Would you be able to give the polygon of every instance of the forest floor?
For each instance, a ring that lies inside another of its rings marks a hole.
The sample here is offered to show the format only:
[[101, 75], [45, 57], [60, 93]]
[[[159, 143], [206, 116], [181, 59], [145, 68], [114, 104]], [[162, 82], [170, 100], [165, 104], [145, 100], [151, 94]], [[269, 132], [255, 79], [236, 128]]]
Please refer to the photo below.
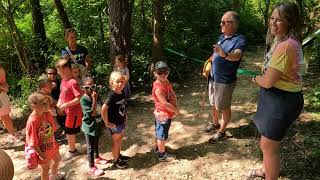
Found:
[[[202, 132], [212, 120], [210, 107], [207, 103], [207, 94], [205, 100], [205, 107], [200, 107], [205, 92], [206, 80], [198, 74], [193, 76], [185, 82], [173, 83], [177, 96], [181, 114], [174, 118], [171, 125], [167, 147], [168, 152], [176, 156], [176, 160], [169, 162], [160, 162], [152, 149], [154, 140], [153, 104], [149, 91], [135, 94], [129, 104], [127, 127], [125, 131], [126, 135], [123, 141], [122, 154], [133, 157], [128, 161], [128, 168], [123, 170], [111, 168], [111, 164], [97, 166], [105, 170], [105, 175], [96, 179], [88, 174], [88, 165], [86, 155], [86, 145], [84, 135], [79, 133], [78, 138], [77, 148], [82, 154], [68, 161], [61, 163], [60, 170], [66, 172], [68, 180], [97, 179], [214, 179], [246, 179], [246, 175], [249, 170], [261, 167], [262, 155], [259, 145], [259, 135], [251, 121], [256, 109], [258, 88], [247, 76], [239, 76], [237, 86], [233, 95], [232, 112], [232, 117], [227, 129], [228, 139], [216, 144], [209, 144], [208, 140], [212, 135]], [[315, 113], [303, 112], [298, 120], [291, 128], [281, 147], [281, 179], [320, 179], [317, 159], [313, 159], [310, 147], [305, 141], [306, 137], [315, 136], [319, 137], [320, 124], [319, 117]], [[23, 150], [24, 146], [6, 146], [2, 147], [10, 156], [13, 160], [15, 171], [14, 180], [39, 179], [40, 169], [34, 170], [26, 170]], [[247, 53], [243, 60], [241, 67], [259, 72], [262, 59], [262, 51]], [[100, 152], [102, 157], [112, 160], [111, 151], [111, 135], [106, 131], [100, 138]], [[66, 154], [67, 145], [61, 145], [60, 150], [62, 157]], [[6, 139], [7, 133], [2, 133], [0, 139]], [[24, 122], [28, 117], [23, 117]]]

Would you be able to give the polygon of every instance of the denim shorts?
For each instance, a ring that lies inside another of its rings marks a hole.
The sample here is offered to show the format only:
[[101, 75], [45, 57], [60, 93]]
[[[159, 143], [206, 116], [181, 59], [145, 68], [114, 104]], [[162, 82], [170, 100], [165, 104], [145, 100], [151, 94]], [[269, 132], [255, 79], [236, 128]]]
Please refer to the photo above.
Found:
[[171, 125], [171, 119], [167, 119], [166, 121], [158, 121], [156, 118], [155, 120], [155, 134], [157, 139], [164, 140], [168, 139], [169, 129]]
[[112, 135], [116, 133], [122, 133], [124, 130], [126, 125], [124, 124], [126, 123], [123, 123], [119, 125], [116, 125], [116, 128], [109, 128], [109, 130], [111, 134]]

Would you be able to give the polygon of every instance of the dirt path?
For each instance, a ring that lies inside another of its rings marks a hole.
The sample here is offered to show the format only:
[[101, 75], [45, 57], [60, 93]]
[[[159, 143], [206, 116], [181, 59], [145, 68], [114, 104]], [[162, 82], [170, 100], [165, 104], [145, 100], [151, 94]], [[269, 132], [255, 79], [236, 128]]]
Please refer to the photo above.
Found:
[[[152, 151], [154, 129], [154, 125], [152, 112], [153, 104], [148, 93], [141, 93], [135, 96], [135, 100], [130, 103], [128, 115], [128, 123], [125, 137], [123, 143], [122, 153], [126, 155], [132, 156], [127, 169], [123, 170], [112, 169], [111, 164], [98, 166], [105, 169], [105, 175], [98, 179], [214, 179], [246, 179], [244, 175], [251, 169], [260, 167], [262, 156], [260, 151], [256, 132], [254, 126], [250, 122], [256, 107], [258, 87], [251, 83], [250, 79], [243, 76], [239, 77], [237, 86], [234, 94], [232, 110], [233, 114], [229, 125], [227, 131], [229, 138], [222, 142], [214, 145], [208, 143], [209, 135], [203, 133], [202, 131], [208, 124], [211, 119], [210, 108], [207, 103], [203, 109], [200, 105], [205, 91], [205, 80], [199, 75], [191, 79], [186, 83], [173, 84], [178, 96], [178, 101], [181, 111], [181, 115], [177, 116], [172, 123], [170, 131], [169, 140], [167, 144], [168, 151], [176, 156], [176, 160], [172, 162], [159, 162], [156, 156]], [[86, 146], [83, 134], [79, 134], [77, 148], [84, 154], [61, 164], [61, 170], [67, 172], [67, 179], [73, 180], [89, 179], [94, 178], [89, 176], [86, 155]], [[24, 168], [24, 159], [23, 146], [5, 149], [14, 161], [15, 173], [14, 179], [33, 179], [38, 177], [40, 169], [31, 171]], [[111, 159], [111, 139], [109, 134], [105, 132], [100, 141], [100, 151], [103, 157]], [[253, 69], [259, 72], [259, 62], [251, 57], [261, 57], [261, 52], [247, 54], [242, 64], [243, 68]], [[61, 145], [60, 150], [63, 157], [65, 151], [65, 145]], [[280, 179], [288, 179], [285, 176]]]

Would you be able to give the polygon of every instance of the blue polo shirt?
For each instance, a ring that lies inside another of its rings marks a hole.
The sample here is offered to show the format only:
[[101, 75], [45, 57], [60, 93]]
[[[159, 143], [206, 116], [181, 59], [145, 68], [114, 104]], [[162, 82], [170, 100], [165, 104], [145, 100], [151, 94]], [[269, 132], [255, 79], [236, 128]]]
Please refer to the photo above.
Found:
[[[236, 76], [237, 72], [237, 70], [239, 67], [241, 59], [238, 61], [230, 61], [225, 59], [221, 57], [216, 53], [213, 53], [212, 64], [210, 75], [211, 80], [218, 83], [227, 84], [234, 82], [237, 78]], [[221, 46], [222, 50], [227, 53], [231, 53], [236, 49], [240, 49], [243, 53], [244, 51], [246, 41], [244, 36], [239, 34], [235, 34], [231, 37], [225, 38], [223, 34], [219, 36], [217, 44]]]

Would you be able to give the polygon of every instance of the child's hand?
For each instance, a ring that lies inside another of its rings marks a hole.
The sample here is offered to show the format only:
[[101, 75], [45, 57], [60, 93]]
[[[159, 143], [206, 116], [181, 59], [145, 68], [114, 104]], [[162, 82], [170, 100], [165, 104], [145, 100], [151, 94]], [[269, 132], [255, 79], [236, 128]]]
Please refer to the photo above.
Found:
[[98, 95], [96, 91], [92, 91], [91, 94], [92, 99], [97, 99], [98, 97]]
[[113, 123], [108, 122], [107, 127], [111, 129], [116, 128], [116, 125]]
[[46, 154], [42, 152], [43, 153], [40, 153], [38, 154], [40, 159], [43, 161], [44, 160], [47, 158]]

